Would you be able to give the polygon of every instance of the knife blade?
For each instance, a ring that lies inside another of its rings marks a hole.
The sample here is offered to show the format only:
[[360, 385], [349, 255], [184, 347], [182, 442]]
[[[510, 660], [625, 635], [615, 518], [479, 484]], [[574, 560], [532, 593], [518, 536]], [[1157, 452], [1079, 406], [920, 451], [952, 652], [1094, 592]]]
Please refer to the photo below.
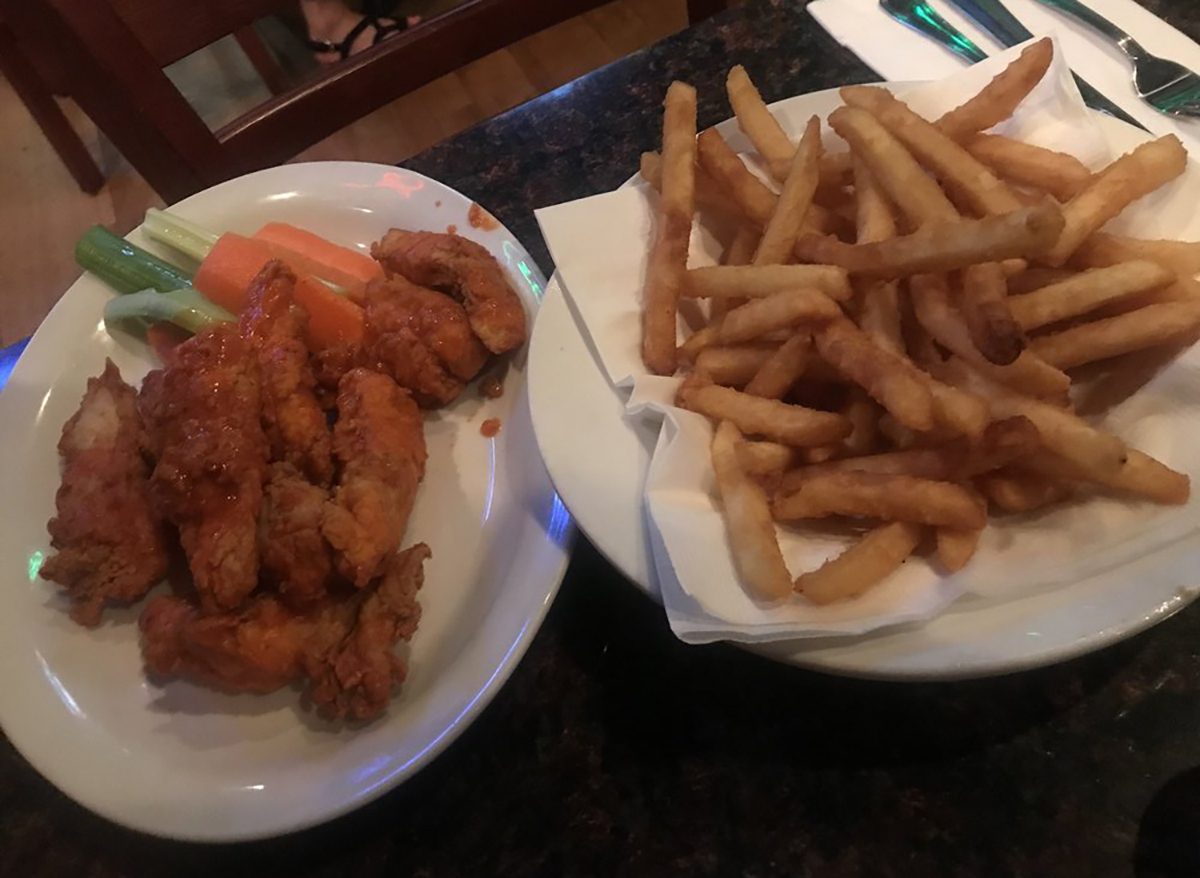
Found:
[[[1004, 46], [1010, 47], [1034, 38], [1033, 34], [998, 0], [947, 0], [951, 5], [957, 8]], [[1085, 104], [1094, 109], [1112, 116], [1144, 130], [1148, 129], [1072, 71], [1073, 76]]]

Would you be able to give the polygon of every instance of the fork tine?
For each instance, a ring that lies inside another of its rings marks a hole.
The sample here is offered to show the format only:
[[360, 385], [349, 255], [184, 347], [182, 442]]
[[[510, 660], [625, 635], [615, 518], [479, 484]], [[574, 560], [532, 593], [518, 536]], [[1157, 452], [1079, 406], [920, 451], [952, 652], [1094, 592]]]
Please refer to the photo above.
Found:
[[1164, 111], [1174, 113], [1191, 113], [1200, 112], [1200, 76], [1192, 75], [1148, 96], [1151, 103], [1157, 108]]

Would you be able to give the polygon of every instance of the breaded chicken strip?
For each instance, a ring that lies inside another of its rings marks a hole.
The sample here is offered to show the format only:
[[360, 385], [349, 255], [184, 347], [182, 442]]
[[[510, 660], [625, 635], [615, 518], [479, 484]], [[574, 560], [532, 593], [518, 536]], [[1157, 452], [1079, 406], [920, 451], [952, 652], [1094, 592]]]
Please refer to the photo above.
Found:
[[182, 544], [205, 612], [235, 609], [255, 589], [259, 575], [258, 522], [267, 463], [267, 441], [262, 429], [259, 376], [255, 353], [234, 327], [227, 325], [204, 331], [176, 347], [167, 369], [147, 375], [138, 402], [157, 461], [151, 480], [151, 492], [159, 511], [179, 528]]
[[337, 404], [338, 418], [334, 428], [333, 449], [342, 471], [332, 501], [326, 504], [322, 528], [325, 536], [336, 552], [338, 571], [360, 589], [381, 572], [384, 563], [397, 549], [414, 504], [417, 488], [424, 475], [426, 450], [421, 413], [409, 393], [384, 374], [360, 368], [348, 372], [340, 381]]
[[276, 587], [289, 606], [305, 607], [325, 596], [327, 583], [333, 569], [331, 549], [321, 531], [324, 507], [329, 498], [327, 490], [311, 483], [290, 463], [277, 463], [270, 466], [259, 523], [261, 562], [265, 579]]
[[371, 247], [371, 255], [379, 261], [388, 275], [399, 275], [418, 285], [435, 289], [462, 301], [474, 332], [491, 352], [499, 354], [524, 344], [527, 333], [526, 316], [521, 302], [496, 259], [481, 245], [457, 235], [420, 231], [415, 232], [393, 229]]
[[254, 347], [258, 360], [262, 391], [262, 418], [272, 460], [292, 463], [315, 484], [328, 486], [332, 477], [331, 442], [327, 422], [315, 396], [315, 380], [304, 338], [307, 315], [293, 300], [294, 274], [281, 262], [274, 260], [266, 265], [250, 286], [248, 307], [240, 314], [239, 325], [243, 337]]
[[364, 346], [368, 360], [393, 377], [401, 386], [410, 390], [420, 405], [430, 407], [447, 404], [459, 395], [467, 382], [478, 374], [489, 358], [489, 352], [472, 330], [465, 309], [449, 296], [416, 285], [396, 274], [392, 278], [373, 280], [367, 290]]
[[140, 617], [143, 656], [149, 669], [162, 676], [183, 676], [225, 691], [270, 692], [303, 678], [312, 680], [311, 700], [326, 717], [368, 719], [384, 712], [395, 685], [404, 680], [407, 667], [393, 652], [396, 642], [412, 638], [421, 616], [416, 596], [423, 582], [423, 566], [431, 551], [422, 543], [394, 556], [384, 576], [377, 583], [348, 597], [330, 596], [303, 614], [290, 609], [274, 596], [259, 596], [238, 613], [204, 616], [188, 602], [172, 597], [160, 597], [150, 603]]
[[130, 602], [138, 600], [165, 575], [169, 560], [165, 530], [149, 499], [149, 467], [142, 455], [143, 436], [135, 389], [123, 381], [117, 367], [108, 360], [103, 375], [88, 380], [86, 392], [77, 412], [65, 423], [58, 448], [64, 464], [62, 482], [56, 496], [57, 515], [47, 523], [52, 547], [58, 551], [41, 566], [40, 576], [65, 586], [73, 602], [71, 617], [84, 626], [98, 625], [105, 601]]

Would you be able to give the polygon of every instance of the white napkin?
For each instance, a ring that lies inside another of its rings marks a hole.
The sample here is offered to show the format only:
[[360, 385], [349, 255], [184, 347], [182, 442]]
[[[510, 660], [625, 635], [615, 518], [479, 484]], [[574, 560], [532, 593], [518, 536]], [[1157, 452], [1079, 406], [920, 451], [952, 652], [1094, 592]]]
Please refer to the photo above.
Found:
[[[1172, 508], [1101, 498], [988, 528], [976, 559], [958, 576], [942, 578], [926, 561], [914, 558], [884, 583], [855, 600], [819, 608], [798, 597], [779, 606], [760, 605], [739, 586], [716, 499], [709, 457], [711, 427], [704, 417], [673, 407], [678, 379], [648, 375], [640, 359], [640, 298], [653, 222], [653, 194], [639, 183], [609, 193], [539, 210], [537, 218], [557, 266], [559, 279], [583, 320], [583, 329], [616, 392], [627, 398], [626, 416], [663, 422], [646, 481], [650, 542], [665, 608], [674, 633], [688, 643], [724, 639], [750, 642], [865, 633], [885, 626], [931, 618], [964, 593], [1005, 596], [1050, 587], [1109, 571], [1174, 540], [1200, 540], [1196, 505]], [[1182, 471], [1200, 472], [1200, 445], [1185, 440], [1200, 426], [1199, 352], [1163, 373], [1137, 396], [1109, 414], [1108, 425], [1131, 442]], [[1107, 160], [1111, 152], [1081, 101], [1063, 62], [1058, 61], [1038, 90], [1007, 125], [1011, 133], [1075, 153], [1093, 166]], [[1018, 47], [940, 82], [907, 88], [903, 96], [919, 111], [932, 117], [960, 103], [1020, 51]], [[815, 568], [849, 544], [848, 537], [802, 529], [780, 528], [781, 545], [792, 574]], [[708, 229], [695, 228], [688, 260], [691, 266], [715, 263], [720, 248]], [[1200, 219], [1175, 197], [1167, 231], [1187, 237], [1200, 236]], [[787, 106], [774, 108], [786, 131], [799, 132], [807, 114]], [[1138, 206], [1136, 218], [1143, 233], [1157, 211]], [[718, 127], [736, 145], [734, 122]], [[829, 147], [845, 148], [831, 136]], [[1158, 200], [1170, 200], [1173, 187]]]
[[[881, 9], [877, 0], [816, 0], [807, 7], [811, 15], [834, 37], [888, 81], [919, 81], [942, 78], [962, 69], [967, 63], [922, 34], [898, 22]], [[1099, 91], [1156, 134], [1177, 133], [1193, 155], [1200, 155], [1200, 119], [1176, 119], [1160, 113], [1138, 98], [1132, 84], [1132, 67], [1124, 55], [1096, 32], [1065, 15], [1034, 0], [1002, 0], [1007, 8], [1035, 35], [1055, 35], [1070, 66]], [[1200, 72], [1200, 45], [1132, 0], [1084, 0], [1092, 9], [1128, 32], [1149, 51]], [[945, 0], [930, 0], [932, 6], [990, 55], [1000, 51], [999, 44]]]

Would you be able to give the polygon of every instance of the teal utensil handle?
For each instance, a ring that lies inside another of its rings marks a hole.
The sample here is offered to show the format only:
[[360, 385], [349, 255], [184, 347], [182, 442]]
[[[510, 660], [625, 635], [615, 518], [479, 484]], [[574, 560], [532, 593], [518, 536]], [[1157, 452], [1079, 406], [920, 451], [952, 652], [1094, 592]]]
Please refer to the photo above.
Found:
[[881, 8], [900, 22], [921, 33], [932, 38], [947, 49], [971, 63], [978, 63], [988, 56], [974, 42], [939, 15], [929, 5], [912, 0], [881, 0]]

